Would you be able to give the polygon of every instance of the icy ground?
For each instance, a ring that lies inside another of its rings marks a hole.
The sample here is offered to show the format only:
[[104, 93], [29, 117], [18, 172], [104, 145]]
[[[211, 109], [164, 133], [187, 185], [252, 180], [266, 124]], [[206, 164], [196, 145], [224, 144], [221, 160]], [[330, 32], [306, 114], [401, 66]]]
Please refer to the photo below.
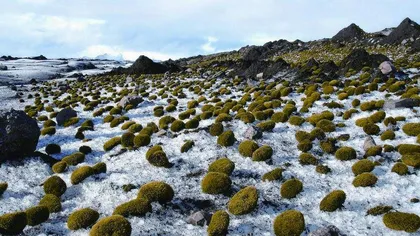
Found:
[[[331, 154], [320, 155], [319, 142], [315, 141], [312, 153], [332, 169], [332, 173], [324, 175], [315, 172], [315, 166], [302, 166], [298, 160], [299, 152], [295, 135], [296, 130], [310, 131], [313, 127], [306, 121], [300, 128], [286, 123], [277, 123], [272, 133], [264, 133], [263, 138], [257, 141], [259, 145], [268, 144], [274, 149], [272, 164], [261, 162], [254, 162], [249, 158], [242, 157], [238, 152], [238, 144], [244, 140], [243, 135], [248, 126], [239, 120], [234, 120], [225, 125], [225, 130], [232, 129], [238, 141], [234, 146], [226, 148], [219, 147], [216, 142], [217, 137], [213, 137], [204, 131], [186, 133], [182, 132], [175, 138], [152, 136], [152, 143], [135, 151], [130, 151], [115, 157], [110, 156], [121, 150], [120, 146], [107, 153], [102, 150], [104, 142], [123, 133], [120, 127], [111, 128], [102, 122], [103, 117], [92, 117], [92, 112], [84, 111], [81, 106], [75, 108], [82, 122], [87, 119], [93, 119], [96, 131], [85, 131], [85, 137], [93, 140], [85, 143], [74, 138], [77, 128], [71, 127], [65, 128], [57, 126], [57, 133], [52, 136], [42, 136], [38, 145], [38, 150], [43, 151], [47, 144], [56, 143], [61, 145], [62, 153], [53, 157], [58, 159], [77, 151], [80, 146], [85, 145], [91, 146], [94, 152], [86, 156], [86, 161], [78, 166], [89, 165], [102, 161], [107, 164], [108, 172], [97, 177], [91, 177], [73, 187], [70, 182], [70, 175], [76, 167], [72, 167], [63, 174], [57, 174], [67, 183], [68, 189], [61, 198], [63, 207], [61, 212], [52, 214], [47, 222], [35, 227], [26, 227], [24, 235], [88, 235], [89, 230], [69, 231], [66, 226], [67, 217], [75, 210], [86, 207], [99, 211], [102, 217], [111, 215], [116, 206], [137, 197], [138, 188], [126, 193], [122, 189], [122, 185], [131, 183], [138, 187], [150, 181], [161, 180], [166, 182], [174, 188], [176, 198], [167, 206], [153, 205], [153, 212], [143, 217], [129, 217], [133, 230], [132, 235], [206, 235], [206, 227], [193, 226], [186, 223], [188, 214], [178, 210], [173, 206], [191, 198], [204, 200], [209, 199], [215, 202], [213, 210], [226, 209], [229, 198], [221, 195], [210, 195], [202, 193], [200, 183], [211, 162], [222, 156], [227, 156], [235, 163], [236, 167], [231, 177], [233, 190], [251, 184], [259, 190], [258, 208], [250, 214], [239, 216], [230, 215], [229, 235], [273, 235], [272, 227], [274, 218], [286, 209], [296, 209], [304, 214], [306, 225], [306, 234], [320, 227], [332, 224], [348, 235], [409, 235], [401, 231], [393, 231], [385, 227], [380, 216], [366, 216], [367, 209], [380, 205], [390, 205], [399, 211], [420, 214], [420, 204], [409, 203], [411, 198], [420, 197], [420, 181], [419, 170], [410, 169], [411, 175], [401, 176], [391, 172], [394, 161], [401, 156], [396, 152], [381, 154], [385, 160], [381, 166], [376, 166], [373, 172], [379, 179], [375, 187], [355, 188], [352, 184], [354, 177], [350, 167], [358, 160], [346, 161], [339, 161]], [[26, 160], [23, 165], [3, 164], [0, 168], [0, 181], [9, 182], [9, 187], [0, 200], [0, 214], [26, 209], [37, 204], [45, 193], [40, 185], [44, 180], [53, 174], [49, 166], [36, 159]], [[370, 115], [374, 112], [361, 112], [344, 121], [339, 115], [334, 118], [335, 123], [343, 122], [347, 126], [327, 135], [336, 137], [342, 134], [351, 134], [348, 141], [339, 141], [338, 146], [351, 146], [357, 150], [359, 159], [364, 155], [363, 142], [366, 136], [362, 129], [354, 124], [356, 119]], [[288, 179], [294, 176], [303, 182], [303, 191], [296, 198], [289, 200], [281, 198], [279, 190], [282, 181], [262, 182], [260, 176], [276, 167], [284, 167], [283, 179]], [[125, 114], [132, 120], [144, 125], [151, 121], [158, 123], [159, 118], [153, 116], [153, 107], [159, 105], [167, 106], [166, 99], [157, 100], [129, 111]], [[331, 213], [319, 211], [319, 203], [326, 194], [337, 189], [343, 190], [348, 196], [342, 209]], [[161, 144], [169, 159], [175, 166], [169, 169], [152, 167], [144, 157], [149, 146]], [[362, 101], [384, 99], [385, 92], [376, 92], [355, 96], [340, 102], [345, 105], [344, 109], [330, 109], [334, 113], [352, 108], [351, 101], [356, 98]], [[407, 121], [397, 123], [400, 128], [406, 122], [420, 122], [420, 116], [409, 109], [386, 110], [388, 116], [405, 116]], [[415, 138], [409, 137], [399, 130], [395, 140], [383, 142], [375, 135], [375, 140], [378, 145], [388, 144], [395, 145], [402, 143], [416, 143]], [[328, 110], [321, 104], [338, 100], [335, 94], [328, 99], [320, 99], [304, 116]], [[188, 101], [199, 97], [184, 88], [187, 98], [179, 100], [178, 111], [168, 114], [175, 117], [184, 110]], [[180, 149], [185, 140], [193, 140], [196, 145], [186, 153], [180, 153]], [[302, 107], [301, 94], [293, 93], [283, 99], [295, 100], [298, 110]], [[6, 101], [7, 105], [22, 109], [26, 104], [33, 104], [33, 99], [21, 104], [16, 101]], [[215, 122], [214, 118], [200, 122], [199, 128], [203, 128]], [[239, 98], [243, 93], [232, 88], [232, 94]], [[282, 111], [284, 104], [274, 110]], [[380, 126], [383, 132], [386, 128], [382, 122]], [[0, 105], [4, 107], [5, 101], [1, 101]], [[198, 114], [203, 104], [197, 108]], [[290, 167], [285, 167], [285, 163], [290, 163]], [[370, 159], [379, 160], [379, 156]], [[410, 235], [419, 235], [419, 231]], [[151, 94], [157, 92], [150, 89]]]

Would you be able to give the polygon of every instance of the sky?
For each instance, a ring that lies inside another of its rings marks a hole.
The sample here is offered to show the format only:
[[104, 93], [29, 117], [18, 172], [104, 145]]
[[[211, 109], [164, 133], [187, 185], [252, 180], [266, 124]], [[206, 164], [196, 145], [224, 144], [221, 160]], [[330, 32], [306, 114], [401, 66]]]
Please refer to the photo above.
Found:
[[142, 54], [156, 60], [163, 60], [235, 50], [247, 45], [261, 45], [269, 41], [284, 39], [291, 41], [298, 39], [305, 41], [332, 37], [341, 29], [352, 23], [356, 23], [367, 32], [375, 32], [387, 27], [397, 26], [404, 18], [409, 17], [420, 24], [420, 0], [258, 0], [102, 0], [0, 0], [0, 55], [25, 56], [43, 55], [49, 58], [76, 57], [95, 57], [102, 54], [121, 55], [128, 60], [134, 60]]

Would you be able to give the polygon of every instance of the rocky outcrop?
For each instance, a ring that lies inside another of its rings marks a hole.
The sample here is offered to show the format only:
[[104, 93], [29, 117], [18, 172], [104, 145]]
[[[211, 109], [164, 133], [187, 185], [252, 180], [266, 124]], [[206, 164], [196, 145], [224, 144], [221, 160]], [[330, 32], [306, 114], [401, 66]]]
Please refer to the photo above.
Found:
[[7, 160], [14, 160], [21, 159], [30, 155], [34, 152], [37, 146], [40, 134], [40, 130], [38, 126], [36, 121], [28, 116], [25, 112], [11, 109], [12, 110], [4, 110], [0, 111], [0, 162]]
[[420, 37], [420, 25], [408, 18], [406, 18], [401, 22], [399, 26], [392, 31], [387, 37], [383, 39], [382, 43], [389, 44], [400, 44], [405, 41], [411, 40], [415, 41], [414, 40]]
[[389, 58], [381, 54], [370, 54], [363, 49], [354, 49], [340, 64], [341, 69], [341, 73], [344, 74], [350, 69], [352, 69], [356, 71], [360, 71], [363, 67], [368, 66], [372, 68], [376, 68], [384, 61], [389, 61]]
[[57, 123], [59, 126], [63, 126], [65, 122], [69, 120], [70, 118], [77, 117], [77, 112], [70, 108], [66, 108], [64, 109], [63, 109], [57, 114], [56, 119]]
[[134, 74], [138, 75], [143, 74], [162, 74], [169, 70], [169, 68], [161, 63], [157, 63], [147, 57], [142, 55], [134, 62], [132, 66], [127, 69], [128, 74]]
[[345, 28], [341, 30], [334, 36], [332, 38], [333, 41], [351, 41], [357, 39], [362, 39], [366, 34], [359, 26], [353, 23], [352, 24]]

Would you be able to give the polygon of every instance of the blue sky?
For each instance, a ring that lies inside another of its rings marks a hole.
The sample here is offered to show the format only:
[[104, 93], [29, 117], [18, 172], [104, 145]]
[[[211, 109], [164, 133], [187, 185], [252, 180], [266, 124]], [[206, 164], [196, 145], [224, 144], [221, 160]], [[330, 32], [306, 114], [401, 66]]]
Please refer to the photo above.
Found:
[[43, 54], [49, 58], [95, 56], [106, 53], [113, 54], [121, 54], [127, 59], [133, 60], [142, 54], [158, 60], [173, 59], [200, 54], [207, 54], [239, 48], [246, 45], [260, 45], [266, 42], [279, 39], [295, 40], [300, 39], [305, 41], [333, 36], [338, 31], [353, 22], [368, 32], [378, 31], [386, 27], [397, 26], [406, 16], [420, 23], [420, 0], [412, 0], [287, 0], [184, 0], [180, 1], [168, 0], [38, 0], [0, 0], [0, 55], [31, 56]]

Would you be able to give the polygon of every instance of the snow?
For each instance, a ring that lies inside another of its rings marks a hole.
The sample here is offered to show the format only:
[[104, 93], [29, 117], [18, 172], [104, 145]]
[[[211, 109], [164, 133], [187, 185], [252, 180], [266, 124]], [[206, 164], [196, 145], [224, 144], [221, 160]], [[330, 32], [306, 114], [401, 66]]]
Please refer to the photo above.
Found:
[[[411, 175], [401, 176], [391, 172], [391, 168], [400, 155], [396, 152], [383, 154], [384, 163], [373, 171], [379, 180], [375, 187], [356, 188], [351, 184], [354, 177], [350, 167], [358, 160], [346, 161], [338, 161], [333, 155], [327, 154], [320, 156], [321, 152], [318, 141], [314, 142], [313, 154], [332, 169], [332, 174], [322, 175], [315, 173], [315, 166], [302, 166], [298, 160], [299, 152], [294, 135], [297, 130], [310, 131], [313, 127], [308, 122], [299, 127], [293, 126], [288, 123], [277, 123], [273, 132], [263, 134], [263, 138], [257, 141], [260, 146], [266, 144], [270, 145], [274, 151], [272, 163], [254, 162], [250, 159], [242, 157], [238, 152], [238, 144], [245, 139], [241, 136], [249, 126], [237, 120], [224, 124], [225, 130], [232, 129], [238, 141], [233, 147], [223, 148], [216, 145], [217, 137], [213, 137], [203, 130], [197, 132], [181, 133], [175, 138], [152, 136], [152, 145], [160, 144], [174, 166], [168, 169], [152, 167], [145, 158], [145, 154], [149, 147], [144, 147], [112, 157], [122, 147], [118, 147], [106, 154], [103, 150], [103, 145], [108, 139], [124, 134], [120, 127], [110, 128], [108, 124], [101, 123], [104, 116], [92, 118], [92, 112], [84, 111], [82, 107], [75, 107], [81, 120], [92, 119], [95, 125], [95, 131], [85, 131], [86, 138], [92, 140], [85, 143], [74, 138], [76, 131], [74, 127], [57, 127], [57, 133], [52, 136], [42, 136], [37, 147], [42, 152], [48, 143], [56, 143], [61, 145], [62, 153], [53, 156], [58, 159], [77, 151], [80, 146], [89, 145], [94, 152], [86, 156], [86, 161], [60, 175], [69, 188], [61, 198], [63, 207], [61, 212], [52, 214], [47, 222], [38, 226], [25, 228], [25, 235], [51, 234], [56, 235], [88, 235], [88, 230], [69, 231], [66, 226], [66, 221], [69, 214], [78, 209], [88, 207], [95, 209], [104, 217], [111, 215], [116, 206], [137, 197], [138, 188], [126, 193], [122, 189], [122, 185], [130, 183], [138, 187], [151, 181], [163, 180], [174, 188], [175, 197], [172, 203], [167, 206], [153, 205], [153, 212], [143, 217], [129, 217], [133, 230], [132, 235], [206, 235], [206, 227], [193, 226], [186, 223], [187, 214], [174, 209], [173, 205], [190, 198], [214, 200], [214, 210], [226, 208], [229, 196], [202, 194], [200, 183], [209, 165], [219, 157], [226, 156], [232, 160], [236, 166], [231, 178], [233, 183], [232, 188], [237, 190], [244, 186], [253, 185], [259, 190], [258, 209], [250, 214], [242, 216], [231, 215], [228, 235], [273, 235], [272, 222], [277, 215], [288, 209], [297, 209], [305, 215], [306, 234], [320, 227], [332, 224], [336, 226], [347, 235], [409, 235], [404, 232], [390, 230], [383, 224], [381, 216], [366, 216], [366, 210], [382, 204], [394, 206], [395, 210], [420, 214], [420, 204], [410, 203], [410, 198], [419, 197], [420, 179], [419, 170], [410, 169]], [[0, 200], [0, 214], [22, 210], [37, 204], [44, 194], [41, 183], [53, 173], [47, 165], [36, 159], [29, 159], [19, 166], [8, 162], [0, 167], [0, 180], [9, 182], [9, 188]], [[374, 112], [362, 112], [353, 115], [348, 121], [336, 116], [334, 123], [344, 122], [346, 126], [329, 135], [335, 137], [341, 134], [350, 134], [350, 138], [347, 142], [339, 141], [338, 146], [350, 146], [356, 149], [359, 159], [364, 155], [363, 142], [366, 136], [360, 127], [355, 126], [355, 121], [359, 118], [368, 116]], [[282, 199], [279, 190], [282, 182], [261, 182], [261, 175], [277, 167], [287, 168], [283, 175], [284, 179], [295, 177], [303, 182], [303, 192], [293, 199]], [[322, 104], [326, 102], [337, 101], [344, 105], [345, 109], [330, 109], [334, 114], [351, 108], [351, 101], [356, 98], [364, 101], [384, 99], [386, 93], [377, 91], [367, 94], [352, 96], [346, 101], [338, 101], [336, 94], [317, 102], [305, 116], [327, 110]], [[88, 178], [79, 185], [71, 186], [70, 177], [73, 170], [84, 165], [92, 165], [101, 161], [107, 163], [107, 173]], [[145, 126], [150, 121], [158, 123], [159, 118], [153, 116], [153, 107], [159, 105], [167, 105], [166, 99], [153, 101], [147, 106], [141, 105], [125, 114], [132, 120]], [[319, 203], [326, 194], [337, 189], [343, 190], [347, 195], [347, 199], [342, 209], [332, 213], [319, 211]], [[394, 140], [382, 142], [378, 136], [374, 137], [378, 145], [388, 144], [415, 143], [415, 137], [408, 137], [399, 129]], [[387, 110], [387, 116], [405, 116], [408, 122], [420, 122], [420, 117], [409, 109]], [[179, 99], [178, 110], [169, 114], [175, 117], [186, 108], [188, 101], [199, 97], [185, 89], [186, 99]], [[24, 105], [32, 103], [31, 99], [21, 104], [15, 100], [2, 100], [0, 105], [23, 109]], [[196, 144], [188, 153], [181, 153], [180, 148], [185, 140], [193, 140]], [[293, 93], [283, 99], [295, 100], [298, 110], [302, 107], [302, 94]], [[214, 122], [214, 118], [200, 122], [200, 128], [206, 127]], [[233, 86], [232, 93], [238, 97], [244, 94]], [[0, 86], [0, 93], [10, 94], [6, 88]], [[191, 78], [180, 81], [203, 80], [196, 78]], [[191, 177], [190, 173], [201, 173], [200, 175]], [[399, 128], [406, 122], [398, 122]], [[383, 132], [386, 127], [380, 123]], [[420, 235], [419, 231], [410, 235]], [[24, 87], [30, 90], [31, 84]], [[221, 95], [222, 100], [229, 97]], [[281, 111], [283, 106], [274, 110]], [[371, 157], [373, 161], [380, 157]], [[393, 95], [389, 99], [398, 98]], [[152, 94], [158, 91], [150, 90]]]

